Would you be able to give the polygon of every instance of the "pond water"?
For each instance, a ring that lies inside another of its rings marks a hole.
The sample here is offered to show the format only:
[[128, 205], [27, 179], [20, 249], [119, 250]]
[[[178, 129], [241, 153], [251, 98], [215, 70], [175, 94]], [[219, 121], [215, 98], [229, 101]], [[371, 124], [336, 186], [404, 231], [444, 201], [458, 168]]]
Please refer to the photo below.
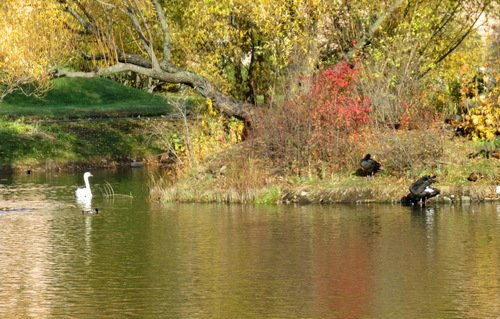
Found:
[[[420, 318], [500, 318], [500, 203], [461, 206], [437, 206], [422, 210], [394, 205], [289, 206], [161, 205], [148, 202], [149, 172], [143, 168], [119, 171], [95, 171], [91, 182], [94, 188], [93, 207], [100, 208], [97, 215], [82, 214], [74, 198], [75, 186], [83, 185], [82, 174], [44, 174], [36, 172], [30, 175], [0, 176], [0, 318]], [[109, 182], [115, 193], [134, 196], [106, 197], [105, 186]]]

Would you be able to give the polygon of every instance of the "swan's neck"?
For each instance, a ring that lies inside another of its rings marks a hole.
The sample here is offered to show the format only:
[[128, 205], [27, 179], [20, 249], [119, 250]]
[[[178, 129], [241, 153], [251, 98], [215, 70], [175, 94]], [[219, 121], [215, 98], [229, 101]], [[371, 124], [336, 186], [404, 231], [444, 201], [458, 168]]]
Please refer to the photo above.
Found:
[[90, 192], [90, 184], [88, 178], [88, 177], [87, 175], [84, 179], [85, 185], [87, 190]]

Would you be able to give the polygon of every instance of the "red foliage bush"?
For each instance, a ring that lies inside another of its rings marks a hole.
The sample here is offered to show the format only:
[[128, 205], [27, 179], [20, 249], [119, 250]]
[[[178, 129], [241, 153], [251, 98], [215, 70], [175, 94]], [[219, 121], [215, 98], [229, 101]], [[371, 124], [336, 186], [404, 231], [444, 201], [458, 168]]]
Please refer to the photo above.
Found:
[[331, 67], [323, 70], [311, 78], [311, 87], [307, 95], [302, 96], [294, 103], [307, 105], [309, 120], [311, 124], [311, 131], [309, 142], [312, 146], [312, 150], [316, 158], [320, 160], [329, 160], [333, 158], [339, 159], [342, 153], [348, 151], [347, 138], [350, 134], [355, 134], [358, 129], [370, 121], [370, 99], [362, 95], [357, 89], [359, 70], [345, 61], [343, 61]]
[[353, 148], [352, 137], [362, 126], [370, 122], [370, 100], [358, 91], [358, 70], [343, 60], [342, 62], [323, 70], [313, 76], [302, 81], [304, 83], [309, 83], [310, 87], [294, 99], [290, 100], [271, 112], [267, 112], [261, 119], [261, 133], [265, 135], [263, 142], [273, 154], [273, 158], [293, 162], [298, 166], [320, 165], [324, 168], [324, 163], [335, 159], [336, 166], [341, 166], [353, 160], [346, 155]]
[[334, 131], [351, 132], [363, 125], [369, 122], [370, 100], [359, 93], [356, 89], [356, 85], [358, 81], [358, 71], [346, 62], [344, 60], [331, 68], [323, 70], [314, 77], [313, 84], [308, 100], [313, 127], [313, 141], [324, 142], [329, 141]]

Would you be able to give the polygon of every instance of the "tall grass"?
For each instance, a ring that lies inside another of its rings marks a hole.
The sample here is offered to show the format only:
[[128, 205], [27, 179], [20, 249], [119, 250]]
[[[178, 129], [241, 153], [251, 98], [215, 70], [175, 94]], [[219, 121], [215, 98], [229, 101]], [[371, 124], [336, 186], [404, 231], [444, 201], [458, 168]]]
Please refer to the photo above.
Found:
[[150, 182], [150, 195], [152, 200], [163, 202], [205, 202], [228, 203], [259, 203], [263, 204], [276, 203], [280, 195], [280, 187], [275, 184], [273, 184], [269, 176], [257, 160], [251, 158], [245, 159], [238, 158], [221, 167], [215, 172], [201, 169], [197, 171], [191, 171], [188, 176], [177, 178], [170, 174], [152, 176]]

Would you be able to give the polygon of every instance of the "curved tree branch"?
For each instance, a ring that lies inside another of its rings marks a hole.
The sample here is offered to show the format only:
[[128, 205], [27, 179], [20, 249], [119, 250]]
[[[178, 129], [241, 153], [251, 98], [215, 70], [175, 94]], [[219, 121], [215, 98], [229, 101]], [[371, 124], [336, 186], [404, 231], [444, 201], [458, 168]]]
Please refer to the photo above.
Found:
[[[143, 57], [143, 56], [136, 54], [126, 53], [119, 51], [116, 57], [117, 61], [123, 63], [129, 63], [137, 65], [146, 68], [153, 68], [150, 60]], [[82, 51], [82, 55], [84, 59], [90, 61], [94, 60], [97, 61], [106, 60], [110, 60], [109, 54], [102, 53], [90, 55]]]
[[[158, 0], [144, 0], [151, 4], [156, 14], [156, 20], [152, 23], [157, 23], [160, 27], [162, 34], [163, 55], [161, 64], [157, 58], [153, 45], [152, 37], [149, 31], [148, 23], [139, 8], [139, 4], [130, 0], [124, 0], [122, 5], [111, 7], [103, 5], [101, 14], [108, 18], [111, 10], [118, 10], [129, 17], [130, 28], [134, 33], [148, 57], [135, 53], [120, 51], [115, 44], [106, 42], [111, 51], [97, 54], [84, 54], [84, 59], [93, 60], [115, 61], [115, 64], [103, 67], [98, 67], [95, 71], [87, 72], [74, 72], [59, 70], [55, 72], [54, 77], [83, 77], [90, 78], [126, 72], [132, 72], [169, 83], [176, 84], [182, 84], [190, 86], [202, 96], [212, 99], [215, 107], [228, 116], [233, 116], [243, 120], [248, 124], [252, 123], [253, 114], [252, 105], [241, 102], [223, 93], [207, 79], [195, 73], [176, 67], [171, 60], [171, 44], [169, 27], [161, 5]], [[79, 0], [74, 0], [74, 6], [80, 10], [72, 9], [69, 4], [70, 0], [60, 0], [65, 10], [93, 36], [102, 41], [113, 41], [112, 30], [102, 30], [89, 13], [79, 6]], [[117, 55], [110, 58], [110, 54]]]
[[77, 77], [89, 78], [106, 76], [118, 73], [129, 72], [133, 72], [170, 83], [183, 84], [190, 86], [203, 96], [212, 99], [220, 111], [229, 116], [233, 116], [242, 120], [249, 124], [252, 122], [253, 116], [252, 105], [244, 103], [221, 93], [218, 89], [205, 78], [189, 71], [179, 71], [173, 73], [141, 66], [131, 63], [119, 63], [94, 71], [88, 72], [57, 70], [54, 75], [56, 77], [68, 77], [73, 78]]

